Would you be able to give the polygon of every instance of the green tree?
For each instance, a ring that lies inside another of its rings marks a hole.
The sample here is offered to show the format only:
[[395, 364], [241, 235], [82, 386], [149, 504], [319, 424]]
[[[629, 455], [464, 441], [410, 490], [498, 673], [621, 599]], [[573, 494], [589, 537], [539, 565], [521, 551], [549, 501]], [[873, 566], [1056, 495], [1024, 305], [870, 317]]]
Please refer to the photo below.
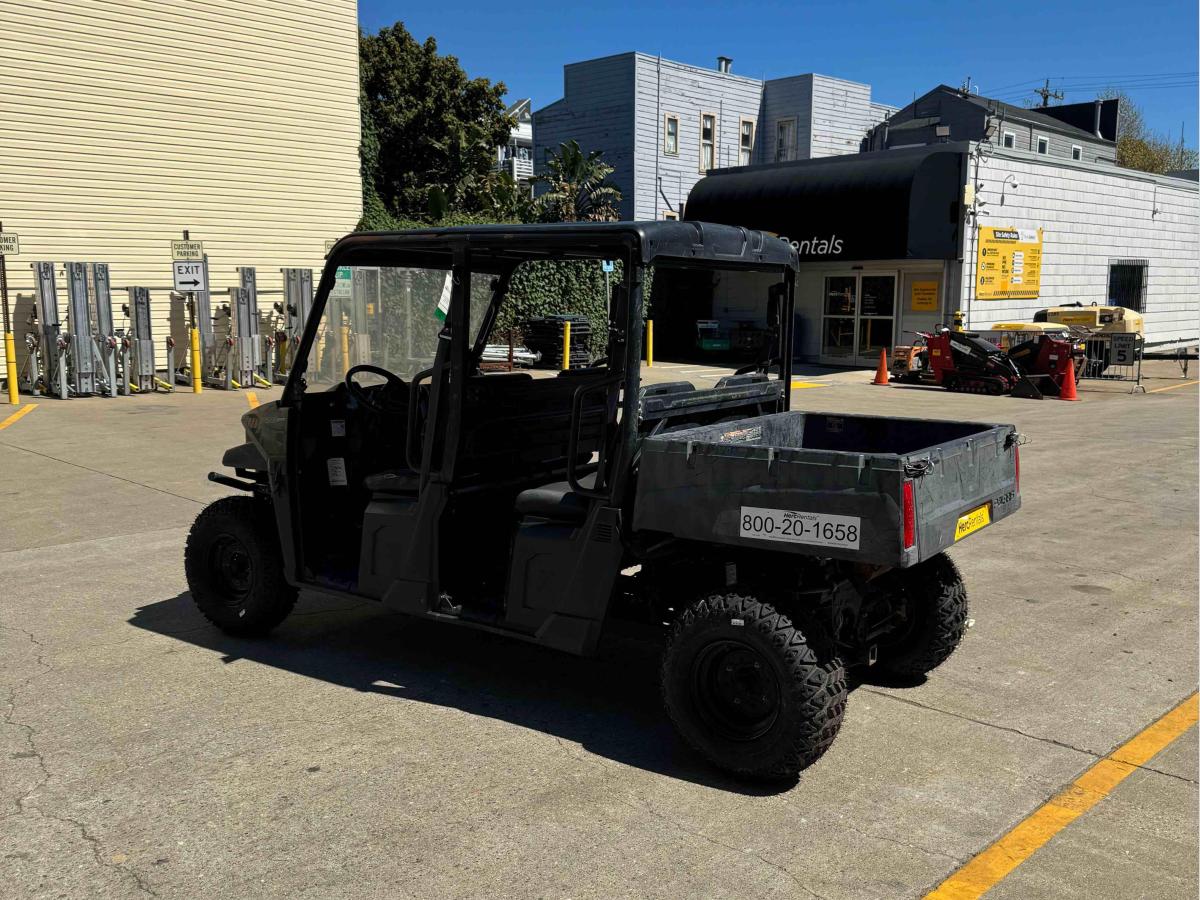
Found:
[[614, 221], [619, 218], [618, 207], [622, 197], [620, 190], [607, 179], [615, 169], [604, 161], [602, 151], [593, 151], [585, 155], [574, 139], [561, 144], [557, 153], [552, 153], [546, 163], [546, 172], [536, 177], [535, 181], [546, 184], [549, 189], [537, 199], [543, 221]]
[[1168, 136], [1152, 131], [1146, 124], [1141, 109], [1126, 92], [1111, 89], [1100, 95], [1104, 99], [1116, 99], [1120, 101], [1117, 130], [1117, 165], [1124, 167], [1159, 174], [1179, 169], [1194, 168], [1197, 164], [1197, 153], [1195, 149], [1186, 147], [1181, 136], [1179, 142], [1173, 142]]
[[400, 22], [373, 35], [360, 34], [360, 101], [362, 121], [361, 163], [363, 180], [364, 226], [386, 216], [414, 219], [431, 219], [431, 206], [444, 212], [490, 213], [498, 203], [493, 193], [504, 186], [493, 174], [494, 148], [506, 142], [515, 123], [504, 113], [505, 84], [468, 78], [455, 57], [440, 55], [433, 37], [419, 44]]

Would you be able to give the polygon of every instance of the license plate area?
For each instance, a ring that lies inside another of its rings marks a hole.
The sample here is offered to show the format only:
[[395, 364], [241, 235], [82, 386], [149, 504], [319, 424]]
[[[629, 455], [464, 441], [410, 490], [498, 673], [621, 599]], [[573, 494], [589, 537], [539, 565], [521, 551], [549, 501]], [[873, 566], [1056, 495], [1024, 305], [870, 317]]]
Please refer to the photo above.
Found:
[[985, 527], [991, 523], [991, 504], [987, 503], [966, 513], [957, 520], [954, 538], [955, 542]]
[[756, 507], [741, 506], [739, 536], [745, 538], [859, 550], [863, 529], [861, 517]]

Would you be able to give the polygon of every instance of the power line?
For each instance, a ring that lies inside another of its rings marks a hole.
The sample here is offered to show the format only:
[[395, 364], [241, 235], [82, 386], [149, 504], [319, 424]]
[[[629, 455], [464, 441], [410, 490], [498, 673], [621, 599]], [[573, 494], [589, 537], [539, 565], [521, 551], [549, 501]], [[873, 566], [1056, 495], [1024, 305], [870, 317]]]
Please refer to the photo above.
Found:
[[[1118, 90], [1124, 90], [1133, 93], [1149, 90], [1166, 89], [1194, 88], [1200, 86], [1200, 81], [1193, 80], [1150, 84], [1133, 84], [1118, 82], [1098, 82], [1091, 84], [1082, 84], [1060, 85], [1059, 90], [1064, 91], [1082, 92], [1101, 91], [1109, 89]], [[1002, 93], [988, 93], [984, 95], [994, 99], [1007, 102], [1024, 98], [1031, 94], [1041, 94], [1041, 89], [1036, 90]]]
[[[1158, 79], [1178, 79], [1198, 76], [1200, 72], [1176, 72], [1139, 75], [1104, 74], [1088, 75], [1051, 76], [1044, 80], [1061, 82], [1060, 87], [1064, 89], [1073, 88], [1079, 83], [1090, 83], [1096, 81], [1119, 81], [1124, 84], [1131, 84]], [[1029, 79], [1024, 81], [987, 89], [988, 96], [1012, 95], [1016, 93], [1023, 95], [1029, 92], [1028, 87], [1036, 84], [1044, 79]]]
[[1035, 88], [1032, 93], [1036, 94], [1042, 98], [1042, 107], [1048, 107], [1050, 99], [1063, 100], [1064, 96], [1061, 90], [1053, 91], [1050, 88], [1050, 79], [1046, 78], [1043, 86], [1039, 88]]

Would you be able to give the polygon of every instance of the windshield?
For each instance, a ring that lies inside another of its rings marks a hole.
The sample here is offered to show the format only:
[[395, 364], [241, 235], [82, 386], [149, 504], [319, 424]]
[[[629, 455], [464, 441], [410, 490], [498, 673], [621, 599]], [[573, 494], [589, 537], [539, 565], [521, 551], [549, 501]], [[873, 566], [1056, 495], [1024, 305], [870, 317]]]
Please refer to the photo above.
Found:
[[[342, 382], [348, 369], [354, 365], [369, 364], [388, 370], [408, 383], [416, 373], [433, 365], [440, 330], [449, 307], [452, 273], [446, 269], [360, 266], [340, 266], [308, 354], [305, 378], [308, 390], [324, 390]], [[472, 275], [470, 334], [477, 333], [491, 295], [491, 276]]]

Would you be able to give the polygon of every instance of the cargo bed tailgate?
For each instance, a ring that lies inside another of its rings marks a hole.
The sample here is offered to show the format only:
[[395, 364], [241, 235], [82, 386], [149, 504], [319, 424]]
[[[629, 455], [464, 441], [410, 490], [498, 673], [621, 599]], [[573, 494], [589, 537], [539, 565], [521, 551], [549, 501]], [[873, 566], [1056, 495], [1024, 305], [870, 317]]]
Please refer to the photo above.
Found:
[[664, 532], [684, 539], [894, 566], [911, 566], [1018, 509], [1016, 433], [1012, 426], [896, 418], [788, 412], [651, 436], [643, 442], [634, 509], [634, 530]]

